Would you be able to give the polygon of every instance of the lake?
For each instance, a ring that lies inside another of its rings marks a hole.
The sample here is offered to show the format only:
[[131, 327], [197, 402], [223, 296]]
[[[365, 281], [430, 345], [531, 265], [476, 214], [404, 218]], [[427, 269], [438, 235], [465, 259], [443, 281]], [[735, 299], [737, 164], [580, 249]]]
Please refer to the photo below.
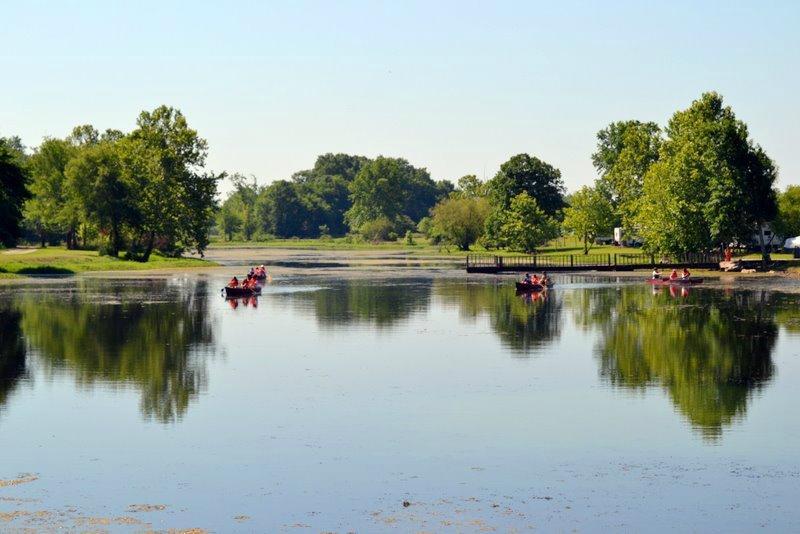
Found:
[[527, 530], [567, 530], [798, 531], [800, 486], [800, 293], [709, 286], [685, 290], [654, 289], [636, 280], [565, 277], [544, 297], [517, 296], [509, 279], [403, 273], [385, 277], [355, 275], [335, 282], [321, 276], [279, 275], [258, 299], [227, 301], [218, 294], [227, 277], [212, 275], [110, 279], [91, 276], [0, 288], [0, 528], [137, 531], [200, 528], [212, 531], [457, 532]]

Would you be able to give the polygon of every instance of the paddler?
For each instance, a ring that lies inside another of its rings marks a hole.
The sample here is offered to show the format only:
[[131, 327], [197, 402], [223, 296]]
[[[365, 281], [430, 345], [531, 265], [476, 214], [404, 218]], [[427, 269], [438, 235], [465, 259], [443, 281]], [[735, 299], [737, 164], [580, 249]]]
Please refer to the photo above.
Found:
[[656, 266], [653, 270], [652, 275], [652, 279], [655, 280], [659, 280], [661, 279], [661, 275], [660, 271]]
[[229, 282], [227, 287], [231, 288], [235, 288], [239, 287], [239, 281], [235, 275]]
[[678, 278], [678, 276], [677, 269], [673, 269], [670, 275], [670, 280], [677, 280]]
[[540, 282], [541, 284], [542, 285], [546, 287], [550, 282], [550, 280], [546, 272], [543, 272]]
[[522, 282], [522, 283], [527, 284], [531, 284], [532, 282], [530, 273], [526, 273], [526, 274]]
[[682, 280], [689, 280], [691, 275], [691, 274], [685, 266], [684, 268], [681, 277]]

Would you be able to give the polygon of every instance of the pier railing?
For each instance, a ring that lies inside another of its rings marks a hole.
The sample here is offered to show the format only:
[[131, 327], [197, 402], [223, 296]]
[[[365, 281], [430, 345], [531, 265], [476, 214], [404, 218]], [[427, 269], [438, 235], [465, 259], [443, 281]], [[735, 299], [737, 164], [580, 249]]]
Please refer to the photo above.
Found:
[[553, 271], [602, 270], [607, 271], [659, 267], [669, 268], [682, 267], [717, 267], [722, 258], [719, 253], [697, 253], [665, 256], [640, 253], [596, 253], [597, 254], [543, 255], [535, 254], [506, 256], [486, 254], [471, 254], [466, 257], [466, 268], [468, 272], [537, 271], [547, 270]]

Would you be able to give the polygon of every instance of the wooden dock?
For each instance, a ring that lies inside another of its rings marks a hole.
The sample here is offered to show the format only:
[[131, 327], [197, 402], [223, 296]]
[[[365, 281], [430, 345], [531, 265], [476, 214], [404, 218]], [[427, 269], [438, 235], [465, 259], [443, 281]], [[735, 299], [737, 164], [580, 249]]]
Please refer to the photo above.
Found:
[[467, 255], [466, 260], [466, 272], [473, 273], [529, 272], [622, 271], [629, 271], [637, 269], [651, 269], [655, 267], [667, 269], [688, 267], [692, 268], [717, 269], [722, 258], [720, 253], [700, 253], [669, 256], [658, 256], [641, 253], [614, 253], [610, 254], [532, 255], [504, 256], [485, 254]]

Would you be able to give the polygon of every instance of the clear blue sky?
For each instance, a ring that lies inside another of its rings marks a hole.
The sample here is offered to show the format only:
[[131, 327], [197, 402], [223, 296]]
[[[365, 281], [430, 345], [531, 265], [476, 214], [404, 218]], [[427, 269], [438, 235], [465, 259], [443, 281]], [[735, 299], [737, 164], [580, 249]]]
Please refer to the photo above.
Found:
[[490, 177], [508, 156], [525, 151], [561, 168], [569, 190], [596, 178], [590, 160], [597, 130], [614, 120], [634, 118], [662, 123], [706, 90], [718, 90], [781, 168], [780, 186], [800, 182], [800, 2], [664, 2], [657, 8], [649, 2], [437, 2], [433, 1], [239, 2], [125, 2], [88, 0], [69, 2], [6, 2], [2, 7], [0, 106], [0, 135], [20, 135], [28, 146], [36, 146], [44, 136], [64, 136], [78, 123], [130, 130], [139, 111], [166, 104], [180, 108], [210, 145], [209, 167], [255, 175], [263, 182], [287, 177], [294, 171], [310, 167], [318, 153], [331, 152], [401, 156], [430, 170], [434, 178], [454, 179], [469, 173]]

